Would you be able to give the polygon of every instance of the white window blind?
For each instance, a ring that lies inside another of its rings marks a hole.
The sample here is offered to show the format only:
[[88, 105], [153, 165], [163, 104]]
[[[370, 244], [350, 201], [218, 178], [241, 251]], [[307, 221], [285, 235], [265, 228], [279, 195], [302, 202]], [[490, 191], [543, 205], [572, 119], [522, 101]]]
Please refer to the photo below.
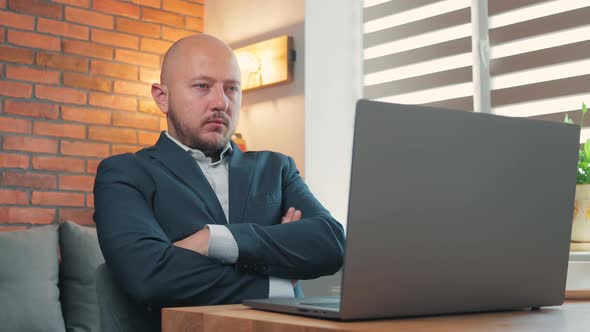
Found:
[[[514, 116], [532, 117], [562, 122], [566, 111], [578, 124], [580, 119], [580, 110], [582, 102], [590, 103], [590, 0], [577, 0], [497, 1], [489, 0], [489, 29], [491, 65], [490, 72], [492, 113]], [[585, 128], [582, 132], [583, 142], [590, 135]]]
[[410, 104], [427, 104], [465, 110], [473, 110], [473, 99], [471, 37], [472, 32], [470, 8], [471, 0], [411, 0], [375, 1], [365, 0], [363, 14], [364, 30], [364, 97], [369, 99]]
[[[490, 78], [491, 112], [502, 115], [532, 117], [561, 122], [566, 111], [578, 123], [581, 103], [590, 104], [590, 0], [488, 0], [487, 5], [487, 26], [479, 28], [487, 29], [489, 37], [489, 66], [483, 64]], [[394, 102], [433, 105], [473, 111], [473, 95], [475, 91], [472, 81], [473, 54], [471, 40], [472, 32], [470, 12], [472, 0], [365, 0], [363, 13], [364, 29], [364, 98]], [[582, 141], [590, 136], [590, 117], [586, 117], [588, 129], [582, 130]]]

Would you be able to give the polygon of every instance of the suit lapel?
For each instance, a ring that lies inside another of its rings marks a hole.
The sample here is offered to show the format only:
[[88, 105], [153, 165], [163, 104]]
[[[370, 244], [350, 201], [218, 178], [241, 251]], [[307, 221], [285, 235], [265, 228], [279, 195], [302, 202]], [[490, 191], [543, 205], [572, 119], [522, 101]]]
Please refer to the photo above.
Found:
[[252, 181], [254, 174], [256, 163], [255, 155], [251, 154], [246, 155], [232, 142], [231, 142], [233, 150], [228, 163], [229, 169], [229, 213], [230, 223], [236, 223], [240, 221], [245, 209], [249, 194]]
[[225, 224], [226, 220], [221, 206], [213, 190], [197, 164], [190, 154], [169, 139], [162, 133], [156, 145], [148, 150], [151, 157], [157, 160], [195, 193], [203, 203], [217, 224]]

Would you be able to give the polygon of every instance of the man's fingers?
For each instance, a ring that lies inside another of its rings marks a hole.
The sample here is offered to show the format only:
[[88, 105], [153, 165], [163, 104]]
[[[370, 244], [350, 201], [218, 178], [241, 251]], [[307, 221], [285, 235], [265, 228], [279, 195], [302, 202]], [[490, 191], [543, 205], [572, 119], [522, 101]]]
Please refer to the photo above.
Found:
[[290, 207], [285, 215], [285, 216], [282, 217], [282, 219], [281, 223], [287, 223], [292, 221], [293, 215], [295, 211], [295, 208], [291, 207]]
[[302, 215], [302, 212], [300, 210], [296, 210], [293, 215], [292, 221], [295, 221], [301, 219]]

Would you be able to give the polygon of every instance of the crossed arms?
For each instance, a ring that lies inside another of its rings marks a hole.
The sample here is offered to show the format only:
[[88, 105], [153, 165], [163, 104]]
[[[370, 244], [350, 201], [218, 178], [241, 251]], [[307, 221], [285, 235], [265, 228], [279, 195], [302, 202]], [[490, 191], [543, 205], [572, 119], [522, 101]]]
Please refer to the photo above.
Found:
[[[235, 264], [225, 264], [186, 244], [187, 237], [171, 236], [165, 222], [157, 217], [159, 210], [170, 209], [169, 214], [175, 215], [175, 207], [157, 202], [163, 200], [171, 205], [175, 201], [160, 197], [152, 176], [136, 155], [125, 155], [107, 159], [99, 166], [95, 186], [95, 219], [102, 251], [110, 269], [121, 286], [137, 301], [154, 306], [193, 305], [236, 303], [248, 298], [263, 298], [268, 296], [268, 281], [270, 276], [292, 280], [309, 279], [334, 273], [341, 267], [344, 237], [342, 228], [311, 194], [295, 170], [292, 160], [285, 164], [284, 176], [281, 180], [281, 215], [288, 219], [277, 218], [276, 223], [271, 225], [259, 224], [255, 220], [226, 225], [238, 243], [239, 255]], [[298, 219], [293, 210], [291, 215], [287, 207], [296, 206], [304, 215]], [[202, 210], [194, 210], [195, 218], [211, 218], [200, 214]], [[215, 224], [213, 220], [203, 220], [202, 224]]]

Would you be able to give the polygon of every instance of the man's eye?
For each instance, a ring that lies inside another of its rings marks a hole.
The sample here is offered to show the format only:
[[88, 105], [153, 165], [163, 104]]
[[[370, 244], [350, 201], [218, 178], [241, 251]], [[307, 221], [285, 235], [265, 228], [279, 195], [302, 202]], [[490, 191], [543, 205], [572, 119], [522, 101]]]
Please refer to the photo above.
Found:
[[228, 87], [228, 90], [232, 92], [238, 92], [240, 90], [239, 87], [233, 86], [232, 87]]
[[200, 84], [195, 84], [194, 87], [201, 89], [206, 89], [210, 86], [208, 84], [204, 83], [198, 83]]

